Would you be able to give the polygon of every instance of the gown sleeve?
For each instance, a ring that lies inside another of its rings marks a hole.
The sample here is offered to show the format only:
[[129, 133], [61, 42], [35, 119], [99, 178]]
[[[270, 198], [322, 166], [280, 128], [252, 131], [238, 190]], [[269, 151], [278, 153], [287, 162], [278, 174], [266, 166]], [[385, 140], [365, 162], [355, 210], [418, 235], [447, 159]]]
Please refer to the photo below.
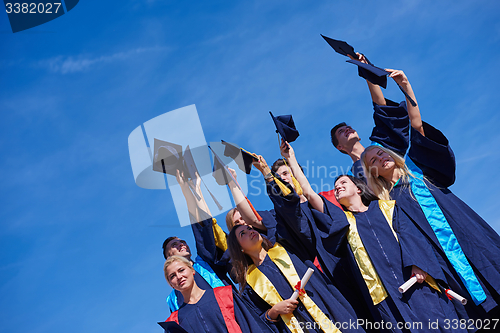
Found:
[[442, 132], [427, 123], [423, 122], [424, 136], [415, 129], [411, 128], [411, 146], [408, 153], [408, 156], [430, 181], [438, 186], [449, 187], [455, 182], [455, 174], [456, 168], [455, 157], [447, 139]]
[[370, 140], [378, 143], [385, 147], [397, 152], [401, 156], [405, 155], [409, 145], [409, 118], [405, 101], [398, 104], [390, 100], [385, 99], [387, 105], [383, 106], [374, 103], [374, 112], [373, 116], [374, 122], [374, 127], [371, 135]]
[[280, 242], [286, 249], [299, 257], [302, 261], [313, 260], [317, 255], [313, 233], [310, 223], [302, 208], [307, 208], [307, 203], [300, 203], [300, 198], [294, 191], [286, 196], [282, 196], [281, 192], [274, 181], [270, 181], [267, 185], [268, 194], [274, 205], [277, 218], [276, 235], [276, 240]]
[[221, 243], [225, 244], [225, 238], [218, 234], [219, 237], [215, 237], [214, 228], [217, 222], [214, 219], [210, 218], [197, 223], [192, 223], [191, 225], [196, 244], [197, 254], [205, 261], [211, 265], [225, 265], [227, 262], [223, 256], [225, 251], [222, 247]]

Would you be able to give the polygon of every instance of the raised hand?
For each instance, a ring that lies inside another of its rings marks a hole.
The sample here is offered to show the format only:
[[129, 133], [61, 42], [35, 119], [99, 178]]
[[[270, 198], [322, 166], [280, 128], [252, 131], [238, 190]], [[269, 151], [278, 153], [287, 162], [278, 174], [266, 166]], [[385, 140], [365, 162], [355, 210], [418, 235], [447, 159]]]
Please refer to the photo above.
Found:
[[280, 147], [280, 151], [282, 156], [288, 160], [291, 158], [295, 158], [294, 150], [293, 149], [290, 144], [282, 139], [282, 141]]
[[395, 82], [401, 86], [402, 85], [406, 85], [409, 83], [408, 79], [405, 74], [402, 70], [386, 69], [385, 70], [390, 73], [389, 77], [393, 78]]
[[355, 58], [350, 55], [347, 56], [352, 60], [356, 60], [361, 62], [364, 63], [368, 64], [368, 62], [363, 54], [362, 54], [358, 52], [356, 52], [356, 54], [358, 57], [359, 58]]
[[257, 155], [258, 161], [255, 161], [252, 163], [261, 173], [265, 175], [270, 172], [270, 169], [267, 163], [264, 158], [260, 155]]

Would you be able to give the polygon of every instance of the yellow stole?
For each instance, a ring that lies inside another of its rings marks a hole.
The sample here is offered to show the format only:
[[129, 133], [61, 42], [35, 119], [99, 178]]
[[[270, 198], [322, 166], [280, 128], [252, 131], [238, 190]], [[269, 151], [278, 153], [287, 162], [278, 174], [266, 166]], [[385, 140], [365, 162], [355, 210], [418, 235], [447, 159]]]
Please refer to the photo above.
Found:
[[[281, 302], [283, 299], [270, 281], [255, 265], [251, 265], [248, 270], [246, 279], [248, 283], [257, 294], [271, 306]], [[292, 288], [302, 279], [297, 274], [292, 261], [285, 249], [277, 242], [274, 247], [268, 251], [268, 255], [283, 274]], [[323, 332], [328, 333], [342, 333], [335, 325], [321, 310], [306, 293], [303, 295], [299, 295], [299, 299], [317, 324], [321, 326]], [[282, 319], [292, 333], [304, 333], [298, 321], [292, 313], [284, 315], [280, 315]]]
[[227, 244], [226, 234], [217, 223], [216, 219], [212, 217], [212, 225], [216, 247], [220, 248], [221, 250], [226, 251], [228, 247]]
[[[387, 298], [388, 294], [368, 255], [357, 230], [356, 220], [352, 212], [345, 212], [350, 225], [348, 236], [348, 241], [364, 280], [368, 288], [372, 300], [375, 305]], [[395, 204], [395, 200], [379, 200], [379, 207], [391, 229], [395, 238], [399, 242], [397, 235], [393, 227], [393, 215]], [[440, 290], [435, 280], [429, 275], [427, 275], [426, 282], [433, 288], [439, 291]]]
[[388, 294], [382, 283], [382, 282], [373, 265], [370, 259], [357, 230], [356, 220], [353, 214], [349, 211], [345, 211], [346, 216], [350, 225], [347, 237], [349, 244], [361, 273], [366, 284], [373, 302], [375, 305], [387, 298]]

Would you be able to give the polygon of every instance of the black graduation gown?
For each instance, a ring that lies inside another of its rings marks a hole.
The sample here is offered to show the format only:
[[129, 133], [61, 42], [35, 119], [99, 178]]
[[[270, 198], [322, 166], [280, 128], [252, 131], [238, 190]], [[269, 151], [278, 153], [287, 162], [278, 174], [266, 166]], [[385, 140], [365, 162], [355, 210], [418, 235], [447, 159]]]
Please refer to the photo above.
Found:
[[[229, 286], [212, 289], [207, 289], [199, 301], [195, 304], [188, 304], [184, 303], [177, 312], [172, 314], [167, 320], [168, 324], [159, 323], [165, 328], [165, 332], [178, 332], [178, 326], [189, 333], [211, 332], [230, 333], [235, 332], [226, 325], [227, 317], [231, 317], [235, 319], [242, 333], [263, 332], [276, 332], [271, 323], [267, 326], [247, 308], [246, 304], [238, 297], [234, 297], [234, 290]], [[217, 300], [215, 294], [223, 295]], [[171, 321], [177, 322], [178, 325], [172, 324]], [[227, 288], [223, 291], [219, 288]], [[222, 307], [219, 303], [222, 302]]]
[[[339, 290], [355, 311], [357, 318], [366, 322], [375, 322], [370, 309], [352, 278], [348, 262], [339, 255], [333, 255], [340, 245], [341, 248], [349, 225], [346, 219], [333, 225], [328, 221], [315, 219], [308, 202], [300, 203], [300, 197], [294, 192], [285, 197], [281, 196], [276, 184], [273, 180], [267, 184], [268, 193], [274, 205], [277, 218], [281, 222], [282, 228], [287, 230], [286, 235], [295, 242], [292, 251], [303, 261], [312, 261], [317, 258], [321, 268], [327, 279]], [[280, 238], [279, 243], [290, 244], [284, 239]], [[376, 332], [377, 330], [366, 329], [367, 332]], [[333, 252], [328, 252], [326, 248]]]
[[[325, 277], [322, 273], [318, 271], [311, 261], [303, 262], [295, 255], [287, 251], [288, 254], [299, 276], [302, 277], [306, 272], [309, 267], [315, 269], [308, 283], [304, 288], [309, 296], [327, 317], [335, 323], [343, 324], [344, 327], [337, 326], [343, 332], [364, 332], [363, 328], [356, 325], [357, 319], [355, 312], [339, 291]], [[283, 299], [287, 299], [292, 295], [294, 290], [280, 270], [267, 255], [265, 259], [258, 268], [271, 282]], [[261, 317], [265, 317], [265, 312], [271, 308], [251, 287], [247, 285], [243, 296], [250, 302], [260, 311]], [[293, 313], [298, 320], [303, 323], [306, 328], [313, 325], [315, 321], [300, 301], [299, 305]], [[287, 326], [280, 320], [275, 324], [280, 332], [290, 332]], [[322, 332], [318, 327], [309, 329], [309, 332]]]
[[489, 317], [485, 313], [497, 307], [500, 302], [500, 237], [485, 221], [466, 204], [458, 198], [447, 188], [455, 182], [455, 157], [446, 137], [438, 130], [424, 122], [425, 137], [412, 128], [411, 133], [411, 146], [407, 156], [422, 172], [426, 178], [425, 183], [445, 217], [482, 287], [487, 297], [480, 305], [484, 311], [475, 307], [463, 283], [452, 266], [418, 202], [411, 193], [411, 186], [401, 182], [396, 185], [390, 193], [391, 197], [397, 201], [399, 207], [414, 223], [434, 246], [437, 256], [441, 260], [443, 269], [449, 274], [447, 278], [453, 290], [470, 300], [466, 307], [470, 318]]
[[[440, 329], [434, 331], [451, 332], [445, 320], [458, 320], [463, 318], [463, 309], [459, 303], [448, 300], [444, 293], [440, 293], [425, 283], [415, 285], [403, 294], [399, 293], [398, 287], [411, 277], [411, 270], [413, 265], [417, 266], [434, 278], [439, 284], [446, 285], [445, 275], [431, 245], [408, 218], [405, 214], [401, 214], [395, 208], [393, 218], [393, 228], [398, 238], [394, 234], [379, 207], [379, 201], [372, 201], [366, 212], [355, 214], [357, 230], [370, 259], [385, 288], [389, 297], [381, 303], [375, 307], [380, 311], [380, 316], [384, 321], [415, 323], [423, 323], [422, 328], [415, 326], [410, 329], [411, 332], [425, 332], [429, 330], [429, 322], [439, 321]], [[364, 294], [366, 299], [372, 302], [365, 282], [359, 273], [358, 265], [351, 250], [346, 237], [346, 244], [343, 252], [349, 259], [353, 275]], [[316, 219], [321, 220], [327, 215], [332, 219], [332, 223], [345, 218], [345, 213], [335, 205], [325, 201], [325, 215], [313, 209]], [[455, 306], [459, 308], [459, 314], [455, 311]], [[461, 331], [454, 328], [453, 332]], [[393, 313], [384, 313], [389, 310]]]

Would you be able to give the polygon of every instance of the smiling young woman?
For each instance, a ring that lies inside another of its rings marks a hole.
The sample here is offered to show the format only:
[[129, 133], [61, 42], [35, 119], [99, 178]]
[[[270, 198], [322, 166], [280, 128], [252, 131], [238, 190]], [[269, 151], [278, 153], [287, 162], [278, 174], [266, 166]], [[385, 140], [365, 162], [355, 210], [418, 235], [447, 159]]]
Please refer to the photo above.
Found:
[[[228, 237], [228, 245], [233, 265], [233, 271], [243, 296], [251, 304], [258, 310], [263, 318], [275, 323], [279, 332], [303, 332], [301, 328], [309, 328], [308, 332], [337, 332], [336, 323], [356, 322], [357, 318], [352, 308], [339, 291], [318, 271], [313, 274], [305, 287], [301, 288], [298, 283], [309, 267], [317, 270], [311, 262], [304, 263], [295, 255], [289, 252], [279, 243], [272, 244], [249, 226], [240, 226], [233, 227]], [[289, 299], [296, 288], [301, 290], [298, 301]], [[351, 329], [342, 327], [341, 332], [364, 332], [362, 328]]]
[[[448, 272], [448, 279], [463, 296], [472, 301], [465, 306], [470, 318], [477, 319], [491, 318], [497, 316], [500, 308], [500, 237], [488, 224], [465, 203], [454, 195], [448, 188], [455, 182], [456, 163], [454, 154], [445, 135], [441, 131], [422, 121], [418, 105], [407, 109], [410, 116], [410, 144], [405, 160], [390, 150], [377, 146], [367, 147], [361, 157], [368, 185], [380, 199], [395, 199], [403, 214], [407, 215], [432, 244], [436, 256], [442, 260], [442, 269]], [[392, 75], [401, 86], [411, 91], [411, 87], [405, 74], [400, 71], [393, 71]]]

